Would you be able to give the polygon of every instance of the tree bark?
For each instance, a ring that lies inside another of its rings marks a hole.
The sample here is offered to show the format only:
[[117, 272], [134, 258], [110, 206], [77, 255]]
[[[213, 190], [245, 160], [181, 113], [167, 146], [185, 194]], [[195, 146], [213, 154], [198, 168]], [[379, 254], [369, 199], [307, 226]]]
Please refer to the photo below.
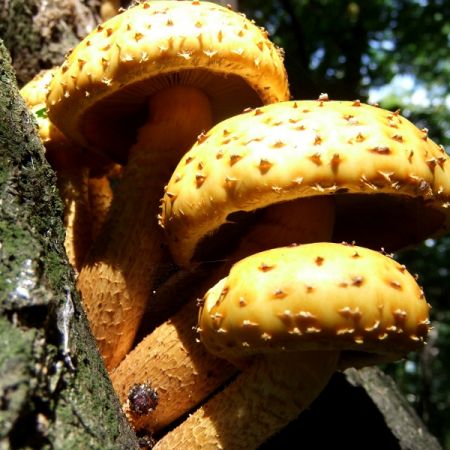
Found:
[[[65, 54], [78, 44], [78, 42], [94, 29], [101, 22], [100, 11], [101, 0], [0, 0], [0, 37], [10, 52], [19, 85], [22, 86], [41, 70], [50, 68], [62, 64]], [[219, 0], [215, 2], [225, 6], [229, 4], [233, 9], [237, 9], [238, 0]], [[135, 4], [140, 3], [144, 0], [120, 0], [122, 7], [127, 7], [130, 3]]]
[[65, 54], [93, 29], [100, 21], [99, 12], [100, 0], [0, 0], [0, 37], [10, 52], [19, 85], [23, 85], [42, 69], [47, 69], [62, 63]]
[[443, 450], [436, 438], [429, 433], [424, 425], [390, 378], [377, 368], [366, 368], [361, 370], [349, 369], [342, 373], [336, 373], [327, 387], [308, 409], [301, 414], [298, 419], [290, 424], [278, 434], [261, 446], [259, 450], [269, 450], [302, 448], [306, 449], [319, 448], [344, 448], [348, 450], [424, 450]]
[[370, 399], [382, 415], [389, 430], [398, 442], [399, 446], [403, 450], [438, 450], [442, 448], [435, 437], [430, 434], [412, 407], [401, 393], [391, 378], [377, 368], [366, 368], [361, 370], [349, 369], [346, 372], [346, 379], [353, 386], [360, 389], [363, 388]]
[[62, 204], [58, 197], [53, 174], [43, 155], [43, 149], [30, 116], [19, 94], [7, 50], [0, 41], [0, 315], [0, 449], [32, 448], [79, 449], [129, 449], [138, 448], [136, 437], [128, 425], [119, 405], [91, 334], [74, 285], [74, 274], [67, 261], [63, 246]]

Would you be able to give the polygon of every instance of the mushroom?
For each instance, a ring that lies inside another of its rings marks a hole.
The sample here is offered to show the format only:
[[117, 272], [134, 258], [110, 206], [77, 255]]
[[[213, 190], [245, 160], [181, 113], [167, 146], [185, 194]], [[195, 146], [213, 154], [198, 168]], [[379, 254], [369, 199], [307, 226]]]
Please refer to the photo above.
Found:
[[267, 33], [241, 15], [213, 3], [194, 1], [154, 1], [142, 3], [114, 17], [101, 25], [81, 42], [68, 57], [51, 83], [47, 102], [50, 116], [66, 135], [83, 145], [104, 152], [118, 163], [127, 163], [121, 182], [116, 192], [109, 217], [80, 274], [79, 283], [89, 320], [107, 367], [111, 369], [117, 365], [130, 348], [147, 301], [158, 277], [157, 269], [170, 262], [161, 247], [162, 235], [154, 220], [162, 188], [182, 154], [214, 123], [250, 107], [289, 99], [287, 80], [281, 52], [268, 40]]
[[[165, 228], [176, 262], [187, 265], [194, 255], [201, 261], [224, 259], [228, 261], [192, 293], [188, 288], [184, 294], [187, 304], [167, 322], [151, 332], [127, 357], [112, 375], [113, 383], [123, 403], [130, 385], [150, 381], [161, 394], [158, 408], [146, 417], [129, 416], [136, 428], [149, 428], [156, 432], [185, 413], [226, 382], [233, 373], [229, 367], [206, 355], [206, 350], [195, 345], [195, 335], [190, 328], [195, 325], [196, 306], [192, 301], [227, 272], [232, 262], [259, 251], [292, 243], [339, 240], [352, 241], [356, 239], [377, 248], [404, 247], [446, 228], [448, 220], [447, 204], [449, 195], [448, 164], [446, 159], [432, 171], [425, 160], [435, 155], [441, 155], [441, 149], [412, 124], [397, 114], [356, 102], [331, 102], [322, 97], [317, 101], [284, 102], [256, 109], [224, 121], [214, 127], [183, 157], [169, 182], [163, 201], [162, 224]], [[210, 233], [222, 223], [233, 236], [239, 231], [241, 239], [226, 239], [226, 252], [205, 253], [204, 249], [215, 249], [225, 235]], [[236, 225], [243, 217], [234, 213], [239, 210], [252, 211], [246, 218], [246, 233]], [[399, 138], [391, 139], [389, 121], [395, 121], [397, 133], [404, 134], [403, 147]], [[374, 145], [391, 145], [392, 155], [370, 151]], [[413, 182], [415, 175], [423, 177], [420, 190]], [[391, 172], [391, 184], [379, 171]], [[409, 159], [410, 148], [415, 148], [416, 157]], [[361, 180], [370, 181], [377, 190], [371, 189]], [[398, 208], [405, 212], [406, 217], [399, 217]], [[440, 223], [430, 220], [435, 216], [441, 219]], [[366, 139], [352, 138], [364, 134]], [[237, 247], [233, 253], [229, 251], [233, 246]], [[209, 239], [200, 242], [207, 234]]]
[[[233, 377], [238, 372], [234, 366], [208, 353], [205, 348], [197, 343], [196, 328], [198, 306], [193, 299], [202, 296], [207, 289], [228, 273], [233, 263], [256, 252], [301, 241], [304, 243], [330, 239], [332, 229], [332, 217], [327, 217], [329, 198], [323, 198], [318, 200], [304, 199], [292, 205], [285, 203], [275, 205], [246, 233], [237, 249], [228, 255], [225, 262], [197, 285], [190, 285], [181, 293], [175, 293], [189, 301], [168, 320], [151, 332], [132, 350], [111, 374], [111, 380], [130, 422], [136, 430], [149, 430], [153, 433], [157, 433], [194, 408]], [[128, 399], [130, 390], [135, 385], [139, 385], [149, 383], [155, 388], [159, 399], [158, 406], [146, 414], [136, 414], [130, 406]], [[308, 221], [304, 220], [307, 213]]]
[[420, 130], [397, 112], [391, 112], [359, 102], [330, 101], [323, 95], [316, 101], [291, 101], [261, 107], [223, 121], [211, 130], [183, 157], [168, 184], [162, 203], [161, 223], [174, 258], [179, 265], [187, 265], [193, 260], [213, 258], [209, 250], [213, 239], [217, 243], [241, 216], [237, 213], [265, 208], [274, 203], [308, 197], [329, 197], [335, 206], [333, 240], [337, 242], [355, 240], [358, 244], [377, 249], [381, 247], [391, 251], [419, 242], [428, 237], [445, 233], [449, 229], [450, 171], [449, 158], [443, 149], [428, 138], [426, 130]]
[[103, 157], [93, 155], [67, 139], [63, 134], [47, 117], [45, 101], [48, 87], [56, 69], [49, 69], [40, 72], [22, 88], [20, 92], [25, 101], [27, 106], [33, 114], [38, 126], [38, 134], [45, 148], [45, 156], [56, 173], [58, 190], [64, 205], [64, 222], [66, 233], [64, 244], [69, 261], [78, 272], [92, 241], [92, 224], [93, 216], [89, 200], [90, 195], [106, 197], [111, 194], [108, 186], [98, 185], [89, 189], [89, 181], [94, 170], [100, 178], [111, 163]]
[[97, 176], [90, 176], [88, 182], [88, 189], [89, 205], [91, 213], [91, 218], [92, 240], [94, 241], [98, 237], [105, 222], [111, 206], [112, 200], [114, 195], [113, 186], [120, 178], [123, 167], [118, 164], [113, 164], [109, 171], [105, 174], [100, 174]]
[[230, 360], [244, 371], [237, 379], [160, 440], [154, 448], [158, 450], [180, 448], [198, 449], [211, 448], [236, 449], [254, 449], [296, 417], [317, 397], [339, 365], [340, 356], [349, 351], [355, 359], [361, 353], [363, 365], [396, 360], [422, 347], [429, 328], [428, 305], [420, 288], [404, 266], [377, 252], [356, 246], [331, 243], [316, 243], [276, 249], [256, 254], [235, 264], [228, 275], [207, 292], [199, 316], [199, 331], [201, 340], [211, 353]]

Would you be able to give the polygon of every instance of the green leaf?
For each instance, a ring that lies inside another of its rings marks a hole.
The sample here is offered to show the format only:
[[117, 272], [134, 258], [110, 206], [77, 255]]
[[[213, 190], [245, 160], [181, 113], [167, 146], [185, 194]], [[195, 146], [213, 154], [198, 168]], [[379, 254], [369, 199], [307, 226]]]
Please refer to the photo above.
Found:
[[37, 118], [41, 118], [45, 119], [48, 118], [47, 112], [47, 108], [45, 107], [44, 107], [40, 109], [36, 111], [35, 110], [35, 114]]

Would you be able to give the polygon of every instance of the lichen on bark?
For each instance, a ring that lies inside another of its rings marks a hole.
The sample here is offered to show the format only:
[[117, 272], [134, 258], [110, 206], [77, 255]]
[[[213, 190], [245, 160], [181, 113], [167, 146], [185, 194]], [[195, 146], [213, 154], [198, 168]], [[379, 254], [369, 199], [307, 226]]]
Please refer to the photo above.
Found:
[[129, 427], [123, 414], [99, 355], [85, 318], [74, 283], [73, 271], [68, 264], [63, 245], [62, 205], [57, 193], [54, 174], [45, 159], [43, 148], [35, 131], [35, 125], [19, 94], [7, 50], [0, 40], [0, 343], [0, 448], [113, 449], [129, 449], [138, 448], [136, 437]]

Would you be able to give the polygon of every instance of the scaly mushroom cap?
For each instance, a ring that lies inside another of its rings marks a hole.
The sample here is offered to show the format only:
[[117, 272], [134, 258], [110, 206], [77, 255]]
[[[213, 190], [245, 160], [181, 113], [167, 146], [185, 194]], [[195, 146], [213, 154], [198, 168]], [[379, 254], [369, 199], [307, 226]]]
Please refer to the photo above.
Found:
[[[232, 361], [260, 353], [284, 350], [343, 350], [361, 352], [366, 362], [377, 362], [394, 360], [423, 346], [428, 330], [428, 305], [420, 287], [404, 267], [392, 259], [377, 252], [356, 246], [331, 243], [314, 243], [265, 251], [246, 258], [234, 265], [227, 277], [223, 279], [207, 292], [199, 316], [199, 330], [202, 341], [212, 353]], [[367, 358], [367, 353], [374, 354], [372, 358]]]
[[29, 108], [33, 107], [38, 106], [45, 108], [45, 101], [46, 99], [48, 86], [53, 76], [56, 69], [49, 69], [47, 70], [43, 70], [38, 73], [26, 84], [21, 88], [20, 93]]
[[54, 68], [41, 71], [19, 91], [27, 106], [32, 112], [38, 126], [38, 134], [46, 150], [46, 157], [56, 171], [62, 167], [74, 166], [88, 166], [93, 172], [102, 175], [110, 169], [111, 161], [87, 151], [69, 141], [67, 138], [59, 129], [48, 117], [47, 112], [46, 101], [49, 85], [59, 68]]
[[320, 100], [314, 101], [283, 102], [259, 108], [221, 122], [203, 136], [183, 158], [174, 172], [163, 199], [160, 223], [166, 231], [169, 245], [176, 261], [183, 266], [192, 259], [199, 241], [225, 223], [229, 215], [238, 211], [252, 211], [275, 203], [298, 198], [333, 194], [336, 202], [336, 221], [333, 240], [337, 242], [355, 240], [359, 244], [373, 248], [385, 247], [392, 251], [422, 240], [433, 234], [443, 233], [449, 228], [450, 172], [449, 159], [444, 150], [428, 138], [425, 130], [420, 130], [399, 114], [357, 102]]
[[49, 85], [57, 69], [41, 70], [34, 78], [21, 88], [20, 93], [26, 104], [33, 114], [38, 126], [38, 133], [41, 140], [47, 149], [47, 157], [49, 157], [49, 152], [51, 153], [53, 149], [57, 150], [62, 147], [68, 146], [68, 142], [66, 138], [60, 131], [48, 118], [45, 103]]
[[242, 111], [244, 107], [264, 104], [289, 99], [288, 89], [282, 54], [267, 38], [267, 33], [239, 14], [212, 3], [196, 1], [153, 1], [142, 3], [116, 16], [99, 26], [78, 45], [68, 57], [50, 85], [50, 91], [47, 101], [50, 117], [65, 134], [84, 146], [102, 149], [120, 163], [126, 159], [120, 149], [128, 149], [134, 141], [134, 133], [143, 120], [147, 98], [162, 88], [179, 84], [200, 87], [209, 97], [216, 122]]

